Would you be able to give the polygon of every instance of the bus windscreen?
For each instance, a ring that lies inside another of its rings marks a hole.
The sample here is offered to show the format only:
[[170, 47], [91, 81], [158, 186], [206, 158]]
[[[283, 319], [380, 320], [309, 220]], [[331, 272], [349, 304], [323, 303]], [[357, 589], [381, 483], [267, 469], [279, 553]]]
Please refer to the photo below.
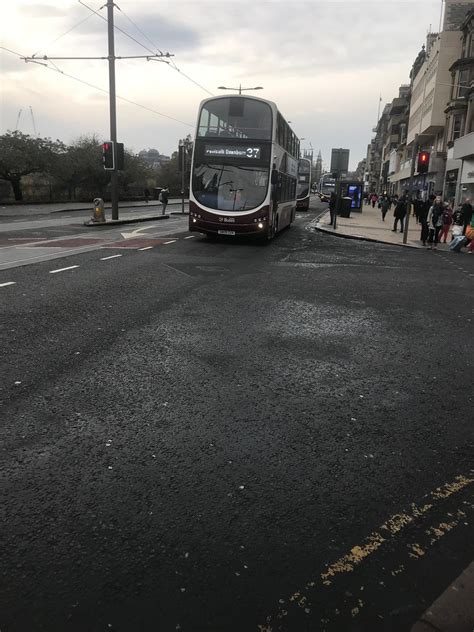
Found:
[[225, 164], [203, 162], [194, 166], [192, 182], [192, 189], [197, 201], [206, 207], [226, 211], [240, 211], [253, 209], [261, 205], [264, 201], [267, 193], [269, 181], [269, 169], [257, 165]]

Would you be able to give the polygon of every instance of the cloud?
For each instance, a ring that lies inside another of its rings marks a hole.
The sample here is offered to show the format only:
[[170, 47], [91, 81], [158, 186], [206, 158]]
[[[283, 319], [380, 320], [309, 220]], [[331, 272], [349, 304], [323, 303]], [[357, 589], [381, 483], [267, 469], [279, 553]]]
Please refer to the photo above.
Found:
[[[258, 95], [275, 101], [292, 124], [297, 134], [305, 137], [328, 158], [331, 146], [351, 146], [351, 164], [364, 156], [376, 118], [379, 94], [387, 101], [396, 96], [399, 84], [408, 82], [411, 65], [423, 42], [430, 24], [438, 24], [440, 1], [399, 2], [395, 0], [380, 2], [345, 1], [308, 2], [273, 0], [208, 1], [178, 0], [169, 1], [141, 0], [115, 11], [116, 24], [147, 47], [154, 48], [144, 34], [158, 47], [175, 55], [174, 60], [182, 71], [214, 93], [218, 85], [263, 85], [265, 89]], [[32, 105], [41, 130], [52, 136], [62, 136], [66, 141], [81, 133], [96, 132], [107, 135], [107, 95], [53, 72], [15, 60], [12, 56], [2, 55], [4, 82], [4, 106], [13, 122], [19, 107]], [[107, 24], [76, 2], [51, 0], [40, 5], [9, 3], [4, 27], [7, 33], [16, 33], [6, 45], [17, 51], [17, 44], [52, 55], [107, 55]], [[139, 60], [119, 60], [117, 64], [117, 92], [154, 110], [194, 123], [199, 101], [209, 95], [164, 64]], [[157, 146], [161, 152], [171, 153], [189, 128], [136, 107], [118, 102], [119, 133], [127, 144], [139, 150], [144, 146]], [[108, 88], [107, 61], [55, 61], [61, 70], [104, 89]], [[116, 55], [146, 55], [146, 49], [116, 31]], [[140, 31], [127, 19], [127, 14], [135, 22]]]

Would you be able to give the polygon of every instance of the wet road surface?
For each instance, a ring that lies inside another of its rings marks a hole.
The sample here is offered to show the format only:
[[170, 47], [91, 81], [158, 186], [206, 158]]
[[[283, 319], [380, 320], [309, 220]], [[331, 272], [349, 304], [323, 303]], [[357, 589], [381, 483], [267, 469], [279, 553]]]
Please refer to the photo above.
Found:
[[405, 631], [474, 557], [473, 519], [472, 338], [474, 260], [449, 255], [339, 239], [308, 230], [312, 211], [269, 244], [216, 242], [184, 234], [147, 250], [108, 248], [0, 272], [2, 311], [2, 433], [5, 493], [2, 533], [2, 631], [222, 631], [227, 630], [347, 631]]

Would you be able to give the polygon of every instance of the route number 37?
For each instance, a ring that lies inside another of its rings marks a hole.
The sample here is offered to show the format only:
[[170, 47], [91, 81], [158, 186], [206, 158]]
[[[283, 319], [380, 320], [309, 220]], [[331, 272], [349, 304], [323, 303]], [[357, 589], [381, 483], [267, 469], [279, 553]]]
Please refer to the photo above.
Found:
[[250, 147], [246, 149], [246, 154], [248, 158], [252, 158], [256, 159], [259, 158], [260, 154], [260, 148], [254, 148]]

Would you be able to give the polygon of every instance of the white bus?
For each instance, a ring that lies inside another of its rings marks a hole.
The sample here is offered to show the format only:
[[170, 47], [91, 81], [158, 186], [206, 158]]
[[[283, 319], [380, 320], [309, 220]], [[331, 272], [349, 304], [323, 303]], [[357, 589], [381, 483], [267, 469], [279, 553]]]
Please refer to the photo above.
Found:
[[299, 140], [278, 110], [274, 103], [256, 97], [235, 95], [214, 97], [203, 101], [200, 105], [196, 135], [193, 151], [189, 205], [189, 229], [213, 236], [223, 235], [238, 236], [258, 236], [270, 239], [294, 220], [296, 206], [296, 191], [298, 168]]
[[296, 209], [307, 210], [309, 209], [311, 176], [311, 160], [304, 158], [299, 158], [298, 173], [297, 198]]

